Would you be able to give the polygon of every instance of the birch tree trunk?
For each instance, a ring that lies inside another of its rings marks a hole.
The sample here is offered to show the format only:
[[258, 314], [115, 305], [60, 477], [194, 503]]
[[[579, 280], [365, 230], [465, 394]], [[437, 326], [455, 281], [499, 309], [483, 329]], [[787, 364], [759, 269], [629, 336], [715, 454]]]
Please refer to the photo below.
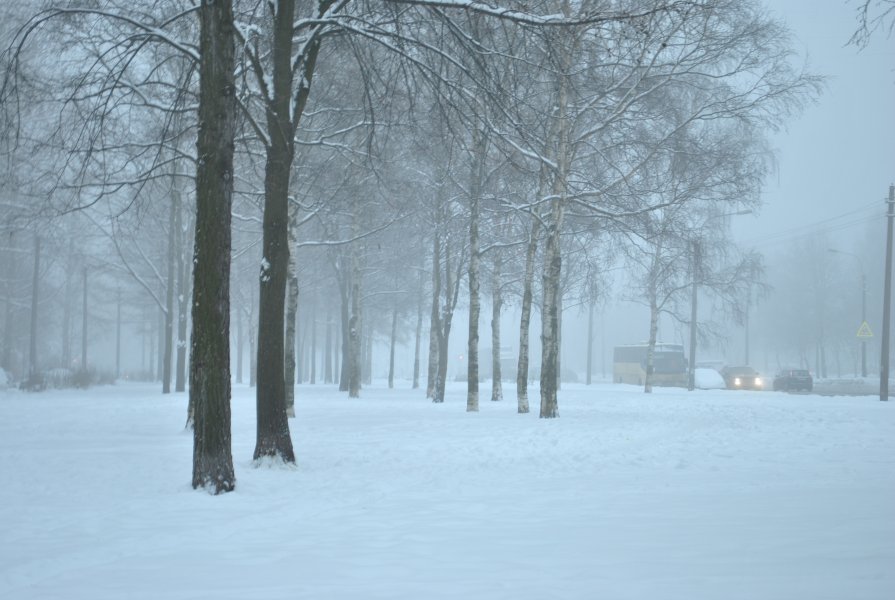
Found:
[[544, 296], [541, 315], [541, 337], [542, 355], [540, 381], [540, 395], [541, 399], [540, 418], [554, 418], [559, 416], [558, 411], [557, 386], [558, 372], [559, 344], [558, 334], [559, 322], [558, 316], [561, 272], [561, 258], [560, 239], [564, 209], [564, 203], [561, 197], [553, 200], [549, 226], [547, 231], [544, 258], [543, 292]]
[[316, 298], [312, 295], [311, 309], [310, 314], [310, 321], [309, 325], [311, 332], [310, 348], [308, 354], [308, 360], [310, 364], [309, 369], [309, 384], [316, 384], [317, 343], [317, 330], [316, 307]]
[[588, 312], [587, 356], [586, 381], [586, 385], [591, 385], [592, 381], [593, 344], [593, 315], [594, 305], [593, 301], [589, 301]]
[[[556, 150], [556, 168], [553, 178], [551, 209], [545, 244], [544, 271], [542, 279], [544, 299], [542, 304], [541, 323], [542, 359], [541, 363], [540, 392], [541, 399], [540, 418], [554, 418], [559, 417], [557, 391], [559, 374], [562, 255], [561, 250], [561, 237], [564, 217], [567, 180], [570, 162], [569, 125], [567, 117], [568, 89], [568, 76], [570, 53], [561, 49], [560, 63], [561, 67], [558, 72], [556, 118], [557, 129]], [[564, 13], [568, 15], [568, 2], [563, 2]]]
[[324, 383], [329, 384], [333, 383], [333, 372], [332, 323], [332, 314], [331, 303], [327, 301], [324, 355]]
[[41, 244], [39, 236], [35, 234], [33, 272], [32, 277], [31, 298], [30, 338], [29, 349], [28, 376], [28, 388], [33, 389], [39, 387], [38, 377], [39, 373], [37, 356], [39, 295], [40, 259]]
[[339, 391], [349, 391], [350, 367], [351, 369], [350, 313], [349, 274], [346, 268], [340, 272], [339, 283], [340, 298], [341, 342], [341, 363], [339, 385]]
[[[70, 245], [67, 261], [67, 266], [65, 276], [65, 295], [63, 299], [62, 343], [62, 367], [67, 369], [71, 367], [72, 362], [71, 347], [71, 317], [72, 307], [71, 309], [73, 289], [72, 281], [74, 270], [73, 260], [74, 254], [73, 250]], [[7, 318], [7, 327], [11, 327], [11, 321]], [[11, 288], [11, 277], [7, 286]], [[8, 367], [5, 360], [3, 367]], [[6, 305], [9, 306], [9, 298]]]
[[437, 386], [438, 370], [442, 331], [439, 305], [441, 293], [441, 259], [440, 234], [437, 229], [433, 237], [432, 288], [432, 300], [430, 320], [429, 349], [427, 389], [427, 398], [431, 398], [433, 402], [439, 402], [435, 395]]
[[445, 265], [444, 306], [442, 315], [440, 319], [441, 325], [441, 331], [439, 336], [438, 361], [438, 370], [436, 378], [435, 402], [444, 402], [447, 375], [447, 371], [449, 355], [448, 350], [453, 314], [459, 289], [459, 270], [455, 280], [451, 267], [449, 244], [445, 244]]
[[391, 327], [390, 334], [389, 357], [388, 385], [389, 389], [394, 389], [395, 356], [396, 337], [397, 329], [397, 321], [398, 311], [396, 301], [393, 305]]
[[487, 151], [487, 137], [476, 127], [473, 132], [474, 140], [473, 164], [471, 170], [470, 193], [470, 225], [469, 229], [470, 255], [468, 267], [469, 313], [467, 355], [467, 412], [479, 412], [479, 361], [478, 357], [479, 323], [481, 309], [480, 291], [479, 220], [481, 194], [484, 177], [485, 159]]
[[176, 171], [172, 178], [168, 225], [167, 256], [167, 266], [165, 300], [164, 343], [162, 377], [162, 393], [167, 394], [171, 392], [171, 387], [174, 345], [173, 341], [174, 335], [174, 292], [176, 285], [176, 270], [177, 234], [176, 229], [178, 204], [175, 198]]
[[492, 348], [492, 390], [491, 401], [499, 401], [503, 400], [502, 385], [500, 323], [502, 307], [501, 278], [502, 260], [498, 250], [495, 254], [492, 277], [492, 316], [491, 320]]
[[420, 270], [419, 279], [417, 318], [415, 332], [415, 338], [413, 366], [412, 389], [419, 389], [420, 362], [421, 338], [423, 315], [423, 277], [422, 270]]
[[189, 261], [186, 250], [187, 246], [186, 233], [183, 221], [183, 207], [182, 196], [178, 187], [175, 197], [177, 201], [176, 224], [178, 245], [177, 252], [178, 261], [177, 272], [178, 304], [175, 385], [175, 392], [183, 392], [186, 388], [186, 374], [187, 334], [190, 291], [187, 265]]
[[232, 491], [236, 485], [231, 455], [230, 410], [229, 319], [230, 315], [229, 282], [231, 251], [231, 213], [233, 182], [233, 160], [236, 113], [234, 76], [235, 64], [232, 0], [221, 0], [213, 3], [202, 3], [199, 9], [200, 23], [200, 72], [199, 127], [197, 147], [196, 201], [197, 209], [194, 256], [190, 377], [190, 397], [195, 407], [192, 486], [209, 488], [216, 494]]
[[517, 412], [521, 414], [529, 412], [528, 389], [529, 354], [529, 335], [533, 292], [534, 262], [537, 250], [540, 227], [539, 220], [533, 215], [528, 245], [527, 245], [520, 321], [519, 352], [516, 387], [518, 408]]
[[659, 313], [655, 292], [653, 292], [650, 301], [650, 322], [649, 335], [646, 364], [646, 371], [644, 383], [644, 393], [652, 393], [652, 377], [654, 370], [654, 366], [655, 348], [657, 340]]
[[348, 334], [350, 351], [349, 386], [349, 398], [356, 398], [360, 397], [361, 379], [361, 329], [362, 325], [361, 316], [361, 308], [360, 287], [361, 289], [359, 259], [356, 248], [352, 251], [351, 288], [351, 316], [349, 320]]

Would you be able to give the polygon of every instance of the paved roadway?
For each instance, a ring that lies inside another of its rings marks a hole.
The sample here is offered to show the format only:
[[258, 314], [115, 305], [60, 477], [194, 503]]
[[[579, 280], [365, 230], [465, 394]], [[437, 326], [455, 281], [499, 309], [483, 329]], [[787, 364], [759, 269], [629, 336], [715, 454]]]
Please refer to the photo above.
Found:
[[[813, 394], [827, 396], [879, 396], [879, 382], [869, 378], [865, 380], [857, 379], [832, 379], [815, 381]], [[890, 381], [889, 388], [889, 398], [893, 397], [895, 382]]]

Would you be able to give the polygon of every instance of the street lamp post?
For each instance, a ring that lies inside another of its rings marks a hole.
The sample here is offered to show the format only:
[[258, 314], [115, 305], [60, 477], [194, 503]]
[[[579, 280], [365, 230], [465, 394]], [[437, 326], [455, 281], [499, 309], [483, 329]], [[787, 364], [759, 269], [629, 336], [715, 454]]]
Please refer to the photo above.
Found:
[[[843, 251], [837, 249], [829, 248], [828, 252], [850, 256], [857, 260], [861, 273], [861, 301], [862, 305], [861, 318], [861, 328], [866, 322], [866, 272], [864, 268], [863, 262], [859, 255]], [[862, 337], [861, 342], [861, 377], [867, 378], [866, 354], [866, 339]]]

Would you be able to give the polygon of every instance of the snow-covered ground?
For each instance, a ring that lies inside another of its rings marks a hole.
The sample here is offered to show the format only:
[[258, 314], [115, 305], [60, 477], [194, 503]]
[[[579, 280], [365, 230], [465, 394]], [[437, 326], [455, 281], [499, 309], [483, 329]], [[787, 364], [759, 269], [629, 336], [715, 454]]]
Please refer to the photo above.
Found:
[[0, 599], [90, 599], [415, 599], [881, 600], [895, 598], [895, 405], [867, 397], [825, 397], [764, 392], [658, 390], [650, 397], [627, 385], [568, 386], [561, 392], [559, 420], [516, 414], [514, 399], [492, 404], [484, 384], [480, 414], [465, 413], [465, 387], [456, 383], [443, 406], [430, 404], [419, 391], [370, 388], [351, 401], [329, 386], [299, 387], [296, 418], [290, 421], [298, 466], [253, 468], [254, 391], [240, 385], [234, 389], [233, 447], [238, 491], [217, 497], [190, 488], [192, 439], [184, 429], [186, 395], [161, 396], [156, 386], [122, 384], [88, 391], [0, 392]]

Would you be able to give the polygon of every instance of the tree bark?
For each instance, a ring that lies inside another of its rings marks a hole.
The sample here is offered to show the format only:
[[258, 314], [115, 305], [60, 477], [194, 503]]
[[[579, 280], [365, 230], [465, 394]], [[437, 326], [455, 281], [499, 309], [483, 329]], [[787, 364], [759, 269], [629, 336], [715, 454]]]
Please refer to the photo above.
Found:
[[67, 369], [72, 367], [71, 341], [72, 317], [72, 302], [73, 286], [72, 281], [74, 273], [73, 257], [74, 253], [73, 249], [70, 245], [65, 276], [65, 296], [63, 300], [62, 341], [62, 367]]
[[413, 366], [412, 389], [419, 389], [420, 362], [421, 338], [422, 329], [424, 296], [423, 293], [423, 277], [422, 270], [420, 270], [418, 295], [417, 318], [415, 332], [415, 338]]
[[349, 391], [349, 373], [351, 366], [350, 352], [351, 344], [349, 336], [350, 328], [350, 312], [349, 275], [348, 271], [343, 264], [343, 268], [339, 274], [340, 310], [341, 332], [341, 338], [340, 353], [341, 357], [339, 373], [339, 391]]
[[521, 414], [529, 413], [528, 388], [529, 354], [529, 336], [533, 291], [534, 263], [537, 250], [540, 227], [538, 219], [533, 216], [529, 239], [526, 254], [521, 310], [519, 351], [516, 386], [518, 407], [517, 412]]
[[356, 398], [360, 397], [361, 379], [361, 354], [362, 332], [360, 286], [360, 267], [357, 249], [352, 249], [351, 287], [350, 293], [351, 299], [351, 313], [348, 332], [350, 352], [349, 385], [349, 398]]
[[394, 389], [395, 361], [395, 348], [396, 344], [397, 322], [398, 313], [396, 301], [393, 301], [392, 320], [390, 334], [389, 359], [388, 385], [389, 389]]
[[183, 221], [183, 208], [182, 197], [178, 188], [176, 195], [177, 200], [176, 225], [178, 236], [178, 265], [177, 269], [178, 309], [177, 345], [176, 359], [175, 392], [184, 392], [186, 387], [187, 330], [190, 292], [188, 274], [188, 266], [186, 231]]
[[30, 336], [29, 353], [28, 380], [28, 387], [33, 388], [39, 384], [38, 379], [39, 372], [37, 354], [38, 332], [39, 287], [40, 271], [40, 257], [41, 245], [39, 236], [35, 234], [33, 272], [32, 280], [31, 299]]
[[278, 3], [273, 22], [272, 65], [272, 97], [267, 107], [267, 124], [268, 144], [266, 151], [262, 254], [259, 294], [257, 417], [257, 437], [253, 456], [255, 460], [265, 457], [275, 457], [287, 463], [295, 463], [295, 458], [289, 430], [286, 404], [284, 331], [286, 280], [290, 252], [288, 238], [289, 207], [288, 202], [289, 181], [294, 153], [294, 126], [292, 111], [292, 93], [293, 71], [292, 63], [294, 0], [282, 0]]
[[200, 72], [199, 129], [197, 147], [196, 201], [197, 209], [194, 253], [190, 379], [190, 397], [195, 406], [192, 486], [204, 487], [216, 494], [232, 491], [235, 486], [231, 449], [229, 334], [230, 301], [229, 288], [231, 249], [231, 214], [233, 183], [233, 160], [236, 113], [234, 76], [235, 64], [232, 0], [220, 0], [200, 5]]
[[436, 224], [436, 229], [433, 238], [432, 282], [432, 300], [430, 318], [429, 351], [427, 379], [427, 398], [431, 398], [433, 402], [439, 402], [435, 395], [437, 384], [439, 357], [439, 353], [441, 345], [440, 339], [442, 334], [442, 330], [439, 305], [441, 293], [441, 258], [440, 233], [437, 228], [440, 224]]
[[467, 412], [479, 412], [479, 362], [478, 357], [479, 321], [481, 308], [480, 289], [479, 224], [480, 201], [484, 176], [485, 157], [487, 152], [487, 138], [476, 128], [473, 133], [474, 141], [473, 164], [471, 170], [470, 193], [470, 225], [469, 229], [470, 255], [468, 267], [469, 311], [467, 354]]
[[327, 301], [326, 318], [325, 340], [324, 349], [324, 383], [329, 384], [333, 383], [333, 368], [332, 327], [333, 323], [332, 314], [331, 303]]
[[165, 298], [164, 345], [162, 375], [162, 393], [167, 394], [171, 392], [172, 369], [174, 361], [174, 295], [176, 271], [176, 244], [177, 202], [175, 198], [176, 172], [172, 178], [171, 194], [169, 210], [167, 250], [167, 266]]
[[316, 297], [312, 297], [310, 316], [308, 326], [311, 332], [310, 346], [307, 357], [309, 364], [309, 383], [313, 385], [316, 384], [317, 345], [317, 329], [316, 306]]
[[592, 381], [593, 344], [593, 315], [594, 305], [593, 301], [589, 301], [588, 312], [587, 356], [586, 381], [586, 385], [591, 385]]
[[542, 304], [541, 321], [541, 337], [542, 355], [540, 381], [540, 395], [541, 401], [540, 418], [554, 418], [559, 416], [558, 409], [557, 389], [559, 358], [559, 303], [561, 268], [560, 238], [564, 211], [564, 204], [562, 198], [554, 199], [545, 245], [543, 285], [544, 300]]
[[296, 319], [298, 310], [299, 294], [296, 251], [297, 245], [298, 207], [296, 202], [289, 207], [288, 242], [290, 250], [287, 266], [288, 272], [285, 324], [284, 358], [285, 378], [285, 400], [287, 417], [295, 417], [294, 396], [296, 380]]
[[87, 351], [88, 347], [88, 319], [89, 315], [88, 306], [88, 270], [85, 266], [83, 270], [82, 307], [82, 341], [81, 364], [81, 371], [86, 374], [88, 367], [87, 359], [88, 355]]
[[495, 254], [492, 277], [492, 316], [491, 320], [492, 348], [492, 390], [491, 401], [503, 401], [502, 384], [500, 324], [502, 306], [501, 277], [502, 265], [502, 258], [498, 250]]

